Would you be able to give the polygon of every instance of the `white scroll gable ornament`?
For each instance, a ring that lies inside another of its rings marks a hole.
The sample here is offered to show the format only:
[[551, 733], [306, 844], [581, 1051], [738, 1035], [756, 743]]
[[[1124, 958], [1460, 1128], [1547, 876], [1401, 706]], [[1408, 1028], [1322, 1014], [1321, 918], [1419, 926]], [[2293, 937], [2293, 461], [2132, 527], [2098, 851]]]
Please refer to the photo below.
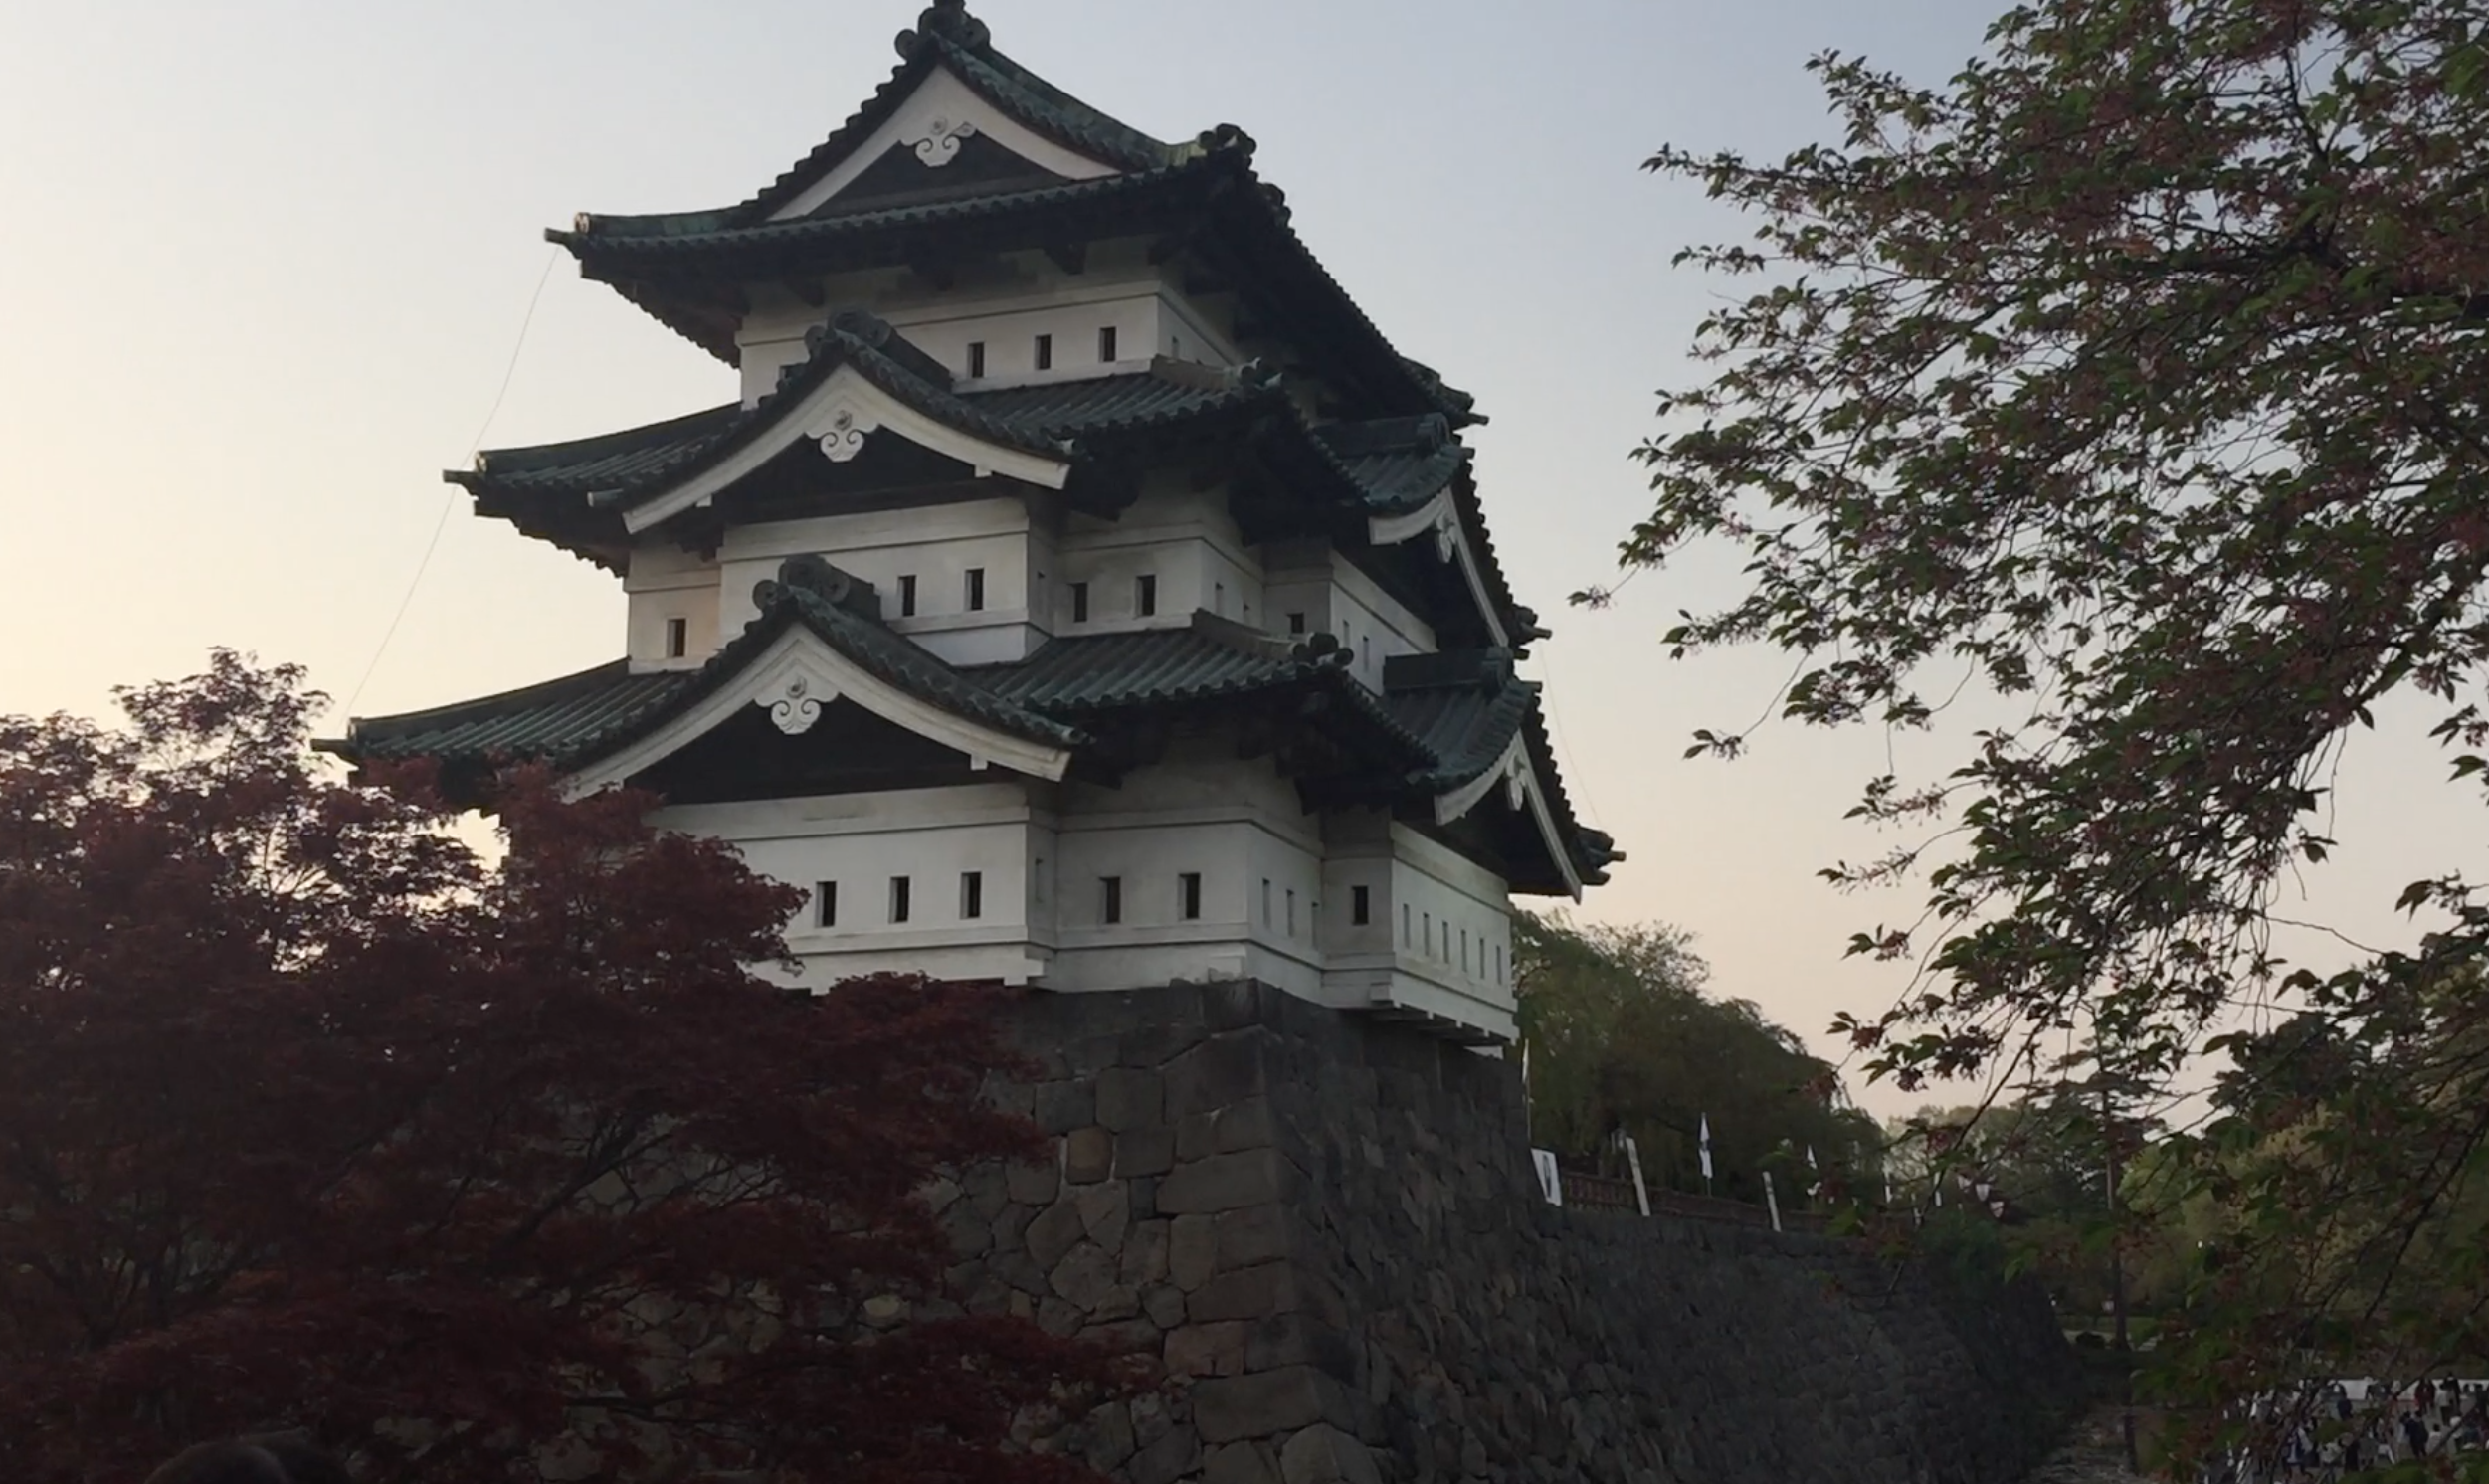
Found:
[[1516, 812], [1525, 807], [1529, 799], [1531, 783], [1531, 773], [1526, 759], [1516, 751], [1505, 763], [1503, 780], [1507, 807]]
[[819, 446], [826, 457], [836, 464], [852, 461], [862, 451], [866, 435], [874, 429], [862, 422], [852, 409], [840, 409], [830, 420], [828, 427], [819, 437]]
[[836, 699], [835, 695], [824, 697], [811, 694], [808, 680], [801, 675], [790, 678], [777, 692], [756, 697], [756, 703], [766, 707], [774, 724], [784, 733], [791, 736], [805, 733], [819, 720], [826, 699]]
[[962, 119], [955, 122], [935, 116], [917, 136], [902, 138], [899, 142], [912, 148], [919, 161], [929, 168], [940, 168], [952, 162], [958, 155], [963, 141], [978, 133], [974, 120]]

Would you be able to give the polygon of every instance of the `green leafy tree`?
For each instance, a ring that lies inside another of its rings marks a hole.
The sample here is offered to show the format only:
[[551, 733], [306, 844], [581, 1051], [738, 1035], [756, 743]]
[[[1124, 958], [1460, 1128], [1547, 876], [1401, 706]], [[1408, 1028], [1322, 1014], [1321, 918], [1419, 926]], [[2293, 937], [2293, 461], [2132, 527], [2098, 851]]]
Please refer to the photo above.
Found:
[[[2393, 1254], [2450, 1241], [2487, 1136], [2472, 966], [2489, 946], [2489, 919], [2466, 881], [2416, 883], [2403, 902], [2443, 923], [2414, 950], [2322, 982], [2271, 957], [2268, 905], [2284, 873], [2327, 855], [2328, 777], [2350, 732], [2408, 715], [2447, 747], [2459, 794], [2488, 777], [2480, 696], [2489, 656], [2489, 59], [2477, 0], [2038, 0], [2008, 12], [1953, 80], [1925, 88], [1842, 55], [1817, 59], [1839, 136], [1773, 161], [1665, 149], [1649, 163], [1749, 214], [1753, 237], [1684, 258], [1755, 284], [1699, 328], [1706, 378], [1661, 397], [1663, 432], [1643, 449], [1655, 502], [1623, 549], [1628, 568], [1656, 567], [1694, 543], [1728, 542], [1745, 554], [1743, 590], [1672, 630], [1676, 651], [1762, 642], [1802, 656], [1780, 709], [1803, 723], [1922, 726], [1966, 686], [2010, 708], [1943, 778], [1867, 780], [1857, 814], [1927, 827], [1917, 842], [1829, 874], [1843, 883], [1923, 879], [1925, 915], [1858, 933], [1857, 953], [1920, 960], [1923, 978], [1892, 1010], [1845, 1020], [1873, 1070], [1906, 1084], [2033, 1058], [2040, 1037], [2087, 1028], [2142, 1079], [2170, 1079], [2245, 991], [2293, 993], [2328, 1030], [2241, 1062], [2279, 1101], [2240, 1089], [2228, 1138], [2251, 1149], [2303, 1121], [2295, 1156], [2219, 1193], [2260, 1221], [2306, 1220], [2375, 1158], [2367, 1316], [2416, 1340], [2466, 1323]], [[2338, 1307], [2318, 1251], [2294, 1248], [2296, 1313], [2241, 1319], [2190, 1349], [2206, 1390], [2284, 1378]], [[1735, 755], [1742, 733], [1702, 732], [1696, 749]]]
[[1811, 1147], [1822, 1172], [1856, 1182], [1858, 1159], [1871, 1161], [1881, 1144], [1873, 1121], [1841, 1104], [1835, 1071], [1748, 1001], [1704, 995], [1709, 971], [1682, 930], [1662, 924], [1575, 926], [1561, 916], [1515, 919], [1515, 965], [1523, 1045], [1528, 1048], [1533, 1139], [1567, 1157], [1616, 1165], [1609, 1137], [1620, 1130], [1633, 1135], [1652, 1185], [1700, 1192], [1699, 1131], [1706, 1115], [1712, 1128], [1716, 1194], [1760, 1203], [1762, 1171], [1774, 1169], [1785, 1202], [1797, 1206], [1816, 1177], [1804, 1154]]

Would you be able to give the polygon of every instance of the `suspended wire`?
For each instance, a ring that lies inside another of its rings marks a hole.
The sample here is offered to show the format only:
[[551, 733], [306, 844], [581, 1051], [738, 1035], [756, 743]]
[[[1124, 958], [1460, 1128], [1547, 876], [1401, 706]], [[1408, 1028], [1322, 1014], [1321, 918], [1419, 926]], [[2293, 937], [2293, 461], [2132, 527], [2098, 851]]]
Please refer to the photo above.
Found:
[[1588, 777], [1579, 766], [1567, 738], [1555, 696], [1559, 693], [1546, 649], [1542, 648], [1535, 657], [1546, 682], [1541, 695], [1561, 764], [1568, 779], [1568, 792], [1579, 800], [1594, 829], [1605, 831], [1605, 824], [1588, 784]]
[[[344, 711], [349, 717], [406, 616], [437, 551], [458, 496], [455, 490], [445, 496], [433, 529], [409, 583], [370, 659], [346, 701]], [[506, 399], [542, 294], [561, 249], [549, 246], [543, 268], [529, 299], [495, 396], [468, 451], [468, 461], [472, 463]]]

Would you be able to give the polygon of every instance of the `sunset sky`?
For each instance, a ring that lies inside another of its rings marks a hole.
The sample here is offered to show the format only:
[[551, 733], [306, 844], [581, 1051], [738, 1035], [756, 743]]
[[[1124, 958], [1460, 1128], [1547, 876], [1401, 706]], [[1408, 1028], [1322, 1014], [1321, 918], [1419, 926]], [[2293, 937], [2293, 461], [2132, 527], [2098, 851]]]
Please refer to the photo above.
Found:
[[[576, 273], [539, 235], [578, 211], [641, 212], [717, 205], [744, 197], [814, 145], [887, 75], [909, 0], [357, 4], [247, 0], [214, 4], [0, 6], [0, 712], [104, 711], [111, 685], [188, 672], [218, 644], [308, 664], [316, 683], [363, 715], [448, 702], [572, 671], [620, 653], [623, 599], [608, 575], [467, 511], [438, 472], [485, 447], [583, 436], [711, 406], [735, 394], [734, 373]], [[976, 0], [1001, 49], [1092, 103], [1166, 139], [1231, 120], [1258, 139], [1257, 169], [1286, 190], [1299, 232], [1397, 344], [1474, 394], [1492, 424], [1472, 432], [1490, 524], [1514, 585], [1558, 634], [1538, 651], [1570, 792], [1632, 857], [1581, 910], [1596, 920], [1666, 919], [1696, 932], [1720, 992], [1749, 998], [1816, 1041], [1836, 1009], [1879, 1010], [1900, 977], [1841, 959], [1850, 932], [1914, 916], [1914, 896], [1837, 897], [1814, 872], [1891, 843], [1839, 821], [1869, 773], [1944, 771], [1977, 707], [1932, 736], [1766, 728], [1753, 757], [1731, 765], [1680, 760], [1691, 729], [1748, 727], [1794, 662], [1762, 650], [1670, 663], [1657, 638], [1676, 612], [1734, 591], [1735, 557], [1716, 552], [1634, 580], [1609, 612], [1568, 610], [1565, 594], [1613, 578], [1614, 547], [1647, 497], [1630, 450], [1652, 430], [1653, 390], [1697, 375], [1684, 350], [1717, 285], [1667, 264], [1677, 246], [1739, 229], [1691, 187], [1638, 170], [1661, 143], [1777, 152], [1831, 132], [1803, 61], [1835, 48], [1938, 82], [1975, 49], [2000, 0], [1544, 0], [1537, 4], [1384, 0]], [[2389, 906], [2404, 880], [2485, 860], [2468, 812], [2448, 821], [2443, 765], [2400, 711], [2354, 753], [2340, 780], [2340, 858], [2287, 911], [2377, 943], [2412, 934]], [[1852, 1084], [1881, 1113], [1921, 1099]], [[2330, 964], [2348, 950], [2303, 934], [2307, 958]]]

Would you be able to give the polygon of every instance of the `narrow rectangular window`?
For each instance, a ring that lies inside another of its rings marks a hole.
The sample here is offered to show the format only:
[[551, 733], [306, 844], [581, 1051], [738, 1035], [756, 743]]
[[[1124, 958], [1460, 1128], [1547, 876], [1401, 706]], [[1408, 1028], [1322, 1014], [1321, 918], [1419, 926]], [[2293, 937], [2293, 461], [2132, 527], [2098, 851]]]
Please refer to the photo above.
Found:
[[1423, 952], [1429, 957], [1434, 957], [1436, 953], [1436, 942], [1431, 913], [1422, 914], [1422, 927], [1426, 942]]
[[900, 874], [889, 879], [889, 907], [888, 920], [893, 924], [905, 923], [910, 919], [911, 899], [911, 882], [909, 877]]
[[1373, 663], [1372, 645], [1372, 640], [1370, 635], [1361, 640], [1361, 662], [1367, 670], [1371, 671]]
[[1085, 582], [1073, 582], [1070, 586], [1071, 622], [1086, 623], [1089, 617], [1089, 584]]
[[1117, 328], [1111, 324], [1100, 328], [1098, 332], [1098, 358], [1103, 363], [1112, 363], [1117, 360]]
[[1297, 933], [1297, 892], [1293, 889], [1288, 889], [1285, 893], [1285, 916], [1284, 923], [1286, 935], [1292, 939]]
[[687, 619], [677, 617], [666, 620], [666, 655], [670, 658], [683, 657], [687, 651]]
[[1034, 352], [1034, 368], [1042, 372], [1053, 368], [1053, 338], [1051, 334], [1040, 334], [1035, 337]]
[[1118, 924], [1123, 920], [1122, 885], [1120, 876], [1106, 876], [1100, 878], [1100, 921], [1105, 924]]
[[1465, 975], [1470, 971], [1469, 936], [1466, 929], [1461, 929], [1459, 936], [1460, 947], [1459, 960], [1461, 972]]
[[1301, 636], [1307, 632], [1307, 616], [1301, 612], [1289, 612], [1287, 616], [1287, 632], [1293, 636]]
[[1261, 878], [1259, 885], [1260, 895], [1260, 919], [1265, 928], [1272, 924], [1272, 884], [1270, 878]]
[[815, 898], [815, 924], [821, 928], [831, 928], [837, 926], [838, 910], [838, 883], [834, 880], [823, 880], [816, 883]]
[[969, 342], [967, 349], [967, 370], [966, 375], [970, 378], [983, 378], [986, 374], [986, 346], [984, 341]]
[[1351, 907], [1352, 925], [1362, 926], [1370, 924], [1370, 887], [1362, 885], [1353, 885]]
[[1412, 910], [1408, 904], [1403, 903], [1401, 913], [1401, 947], [1407, 949], [1413, 945], [1413, 937], [1411, 928]]
[[1493, 975], [1495, 983], [1500, 984], [1504, 981], [1504, 952], [1502, 944], [1496, 944], [1493, 950]]
[[981, 612], [985, 606], [985, 571], [979, 567], [965, 570], [964, 579], [964, 595], [966, 611]]
[[1214, 614], [1225, 617], [1226, 601], [1224, 583], [1214, 583], [1214, 601], [1213, 610]]
[[911, 617], [916, 614], [917, 580], [914, 574], [903, 574], [898, 579], [900, 617]]
[[1145, 574], [1136, 578], [1135, 591], [1135, 611], [1137, 616], [1144, 617], [1154, 616], [1157, 611], [1157, 581], [1154, 574]]
[[982, 874], [978, 871], [966, 871], [960, 875], [960, 916], [964, 921], [982, 918]]
[[1179, 918], [1188, 921], [1197, 920], [1201, 917], [1202, 903], [1202, 875], [1197, 872], [1187, 872], [1179, 874]]

